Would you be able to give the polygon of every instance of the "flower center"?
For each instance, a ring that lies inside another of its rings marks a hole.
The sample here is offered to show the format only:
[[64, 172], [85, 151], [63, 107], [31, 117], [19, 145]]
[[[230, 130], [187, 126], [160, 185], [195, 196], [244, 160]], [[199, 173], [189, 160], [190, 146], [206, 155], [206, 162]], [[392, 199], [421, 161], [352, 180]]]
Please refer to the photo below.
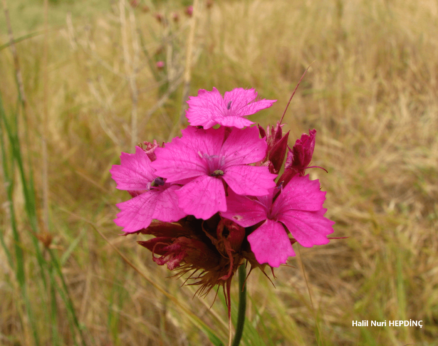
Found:
[[222, 176], [224, 175], [224, 171], [220, 170], [216, 170], [210, 175], [212, 176], [216, 176], [214, 177], [218, 176]]
[[220, 155], [209, 155], [198, 151], [199, 156], [203, 159], [206, 165], [207, 170], [207, 174], [214, 177], [219, 177], [224, 175], [224, 171], [223, 171], [222, 167], [224, 163], [224, 158], [219, 156]]

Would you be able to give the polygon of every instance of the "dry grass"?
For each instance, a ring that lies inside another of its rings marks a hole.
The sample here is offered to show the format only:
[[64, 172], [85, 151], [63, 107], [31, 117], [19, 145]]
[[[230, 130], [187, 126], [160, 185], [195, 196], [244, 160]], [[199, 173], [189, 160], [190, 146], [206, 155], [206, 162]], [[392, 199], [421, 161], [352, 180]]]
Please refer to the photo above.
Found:
[[[190, 94], [216, 86], [221, 92], [237, 87], [255, 87], [262, 97], [280, 100], [272, 108], [252, 117], [265, 126], [278, 120], [297, 81], [306, 67], [312, 65], [285, 118], [292, 143], [303, 132], [315, 127], [318, 132], [314, 164], [328, 168], [329, 174], [314, 169], [310, 177], [319, 179], [327, 194], [328, 216], [336, 222], [334, 236], [349, 236], [347, 240], [334, 240], [327, 246], [300, 250], [317, 314], [311, 308], [309, 293], [295, 258], [288, 262], [296, 268], [284, 267], [277, 270], [276, 289], [258, 272], [249, 278], [249, 322], [266, 345], [435, 345], [438, 338], [438, 101], [438, 33], [437, 2], [429, 0], [414, 3], [406, 0], [342, 1], [248, 1], [217, 2], [209, 12], [202, 5], [195, 40]], [[139, 140], [167, 141], [172, 130], [178, 132], [188, 20], [178, 4], [157, 8], [163, 14], [179, 11], [181, 22], [164, 27], [149, 13], [127, 6], [125, 21], [121, 27], [119, 4], [107, 12], [100, 11], [87, 21], [66, 15], [65, 25], [52, 29], [48, 35], [48, 112], [47, 135], [50, 200], [49, 231], [53, 236], [52, 249], [58, 257], [88, 345], [204, 345], [210, 342], [188, 315], [129, 267], [89, 225], [97, 227], [150, 278], [170, 293], [210, 326], [223, 341], [227, 334], [226, 313], [219, 300], [208, 310], [213, 294], [205, 300], [193, 298], [194, 287], [180, 288], [182, 281], [166, 278], [170, 272], [152, 262], [150, 254], [136, 245], [134, 237], [119, 237], [120, 231], [112, 222], [117, 211], [114, 204], [129, 197], [116, 189], [107, 170], [119, 160], [120, 151], [132, 151], [132, 133], [138, 133]], [[17, 44], [29, 109], [28, 118], [19, 118], [22, 149], [33, 168], [41, 228], [43, 203], [41, 138], [44, 107], [43, 58], [44, 34]], [[52, 294], [41, 284], [22, 195], [22, 185], [17, 178], [14, 195], [28, 290], [41, 344], [54, 345], [53, 322], [59, 345], [73, 345], [76, 341], [70, 328], [68, 310], [58, 294], [55, 323], [47, 313]], [[14, 272], [2, 249], [0, 253], [0, 345], [30, 345], [34, 343]], [[12, 56], [7, 48], [0, 51], [0, 91], [7, 113], [17, 107]], [[424, 328], [352, 328], [351, 320], [398, 320], [402, 319], [423, 320]], [[14, 242], [4, 185], [0, 189], [0, 222], [6, 245], [13, 252]], [[152, 59], [166, 61], [166, 69], [160, 72], [148, 63], [144, 48]], [[59, 18], [66, 7], [48, 9]], [[247, 345], [264, 344], [247, 338]], [[1, 43], [8, 41], [6, 32], [1, 33]]]

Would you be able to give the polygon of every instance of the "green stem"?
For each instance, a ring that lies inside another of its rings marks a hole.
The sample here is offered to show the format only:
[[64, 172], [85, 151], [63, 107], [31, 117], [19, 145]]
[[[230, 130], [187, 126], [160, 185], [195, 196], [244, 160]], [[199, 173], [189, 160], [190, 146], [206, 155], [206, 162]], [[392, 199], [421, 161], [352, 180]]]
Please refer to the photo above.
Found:
[[235, 335], [233, 341], [232, 346], [239, 346], [240, 342], [243, 332], [245, 319], [246, 301], [246, 284], [245, 286], [246, 272], [245, 266], [243, 263], [239, 268], [238, 273], [239, 271], [239, 299], [238, 316]]

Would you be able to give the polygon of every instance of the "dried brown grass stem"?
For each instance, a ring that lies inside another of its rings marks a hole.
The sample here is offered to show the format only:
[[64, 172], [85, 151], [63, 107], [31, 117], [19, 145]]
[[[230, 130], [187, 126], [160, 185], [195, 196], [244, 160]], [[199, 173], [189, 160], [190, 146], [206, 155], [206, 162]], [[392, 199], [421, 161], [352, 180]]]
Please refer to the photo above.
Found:
[[43, 223], [46, 231], [50, 230], [49, 229], [49, 200], [48, 165], [47, 139], [48, 117], [48, 47], [48, 0], [44, 0], [44, 19], [45, 33], [44, 42], [43, 65], [44, 72], [43, 73], [44, 95], [43, 107], [42, 134], [42, 179], [43, 201]]
[[3, 0], [3, 7], [8, 33], [10, 44], [10, 48], [12, 53], [15, 73], [20, 95], [20, 99], [22, 103], [24, 108], [26, 108], [27, 100], [24, 88], [22, 74], [21, 72], [19, 59], [16, 47], [13, 33], [10, 18], [8, 5], [7, 0]]
[[191, 73], [191, 69], [193, 53], [194, 41], [196, 25], [196, 19], [199, 11], [198, 6], [198, 0], [193, 0], [193, 11], [190, 26], [189, 34], [187, 43], [186, 58], [185, 62], [184, 79], [183, 93], [180, 120], [181, 124], [183, 122], [186, 108], [186, 102], [188, 98], [190, 90]]
[[138, 57], [139, 50], [138, 43], [135, 38], [135, 18], [132, 13], [132, 9], [128, 9], [131, 12], [129, 17], [131, 30], [131, 39], [133, 43], [133, 56], [132, 60], [129, 50], [128, 27], [125, 10], [126, 6], [125, 0], [120, 0], [119, 3], [120, 18], [123, 54], [126, 77], [128, 81], [130, 89], [131, 99], [131, 148], [134, 148], [138, 141], [138, 93], [136, 81], [136, 57]]

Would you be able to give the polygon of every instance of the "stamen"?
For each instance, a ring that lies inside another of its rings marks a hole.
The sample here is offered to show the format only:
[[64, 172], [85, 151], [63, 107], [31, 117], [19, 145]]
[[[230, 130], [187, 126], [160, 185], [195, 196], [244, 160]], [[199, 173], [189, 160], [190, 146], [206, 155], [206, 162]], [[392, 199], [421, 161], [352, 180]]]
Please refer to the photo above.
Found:
[[232, 101], [229, 101], [228, 105], [227, 106], [227, 110], [230, 110]]
[[224, 171], [220, 170], [216, 170], [210, 175], [214, 177], [220, 176], [223, 176], [224, 175]]
[[207, 170], [208, 171], [210, 176], [215, 177], [224, 175], [224, 171], [219, 168], [223, 167], [224, 163], [224, 158], [219, 155], [209, 155], [209, 154], [198, 151], [198, 155], [204, 160]]

